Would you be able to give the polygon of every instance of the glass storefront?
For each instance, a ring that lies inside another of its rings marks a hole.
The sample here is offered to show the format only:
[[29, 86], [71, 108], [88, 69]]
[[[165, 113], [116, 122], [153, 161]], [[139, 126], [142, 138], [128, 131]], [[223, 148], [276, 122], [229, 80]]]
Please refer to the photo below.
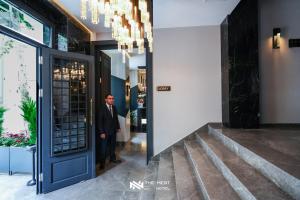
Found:
[[36, 41], [49, 47], [51, 47], [52, 41], [51, 36], [52, 32], [51, 27], [48, 26], [42, 23], [16, 7], [7, 1], [1, 0], [0, 1], [0, 25], [4, 26], [17, 32], [27, 37]]
[[[15, 134], [22, 135], [29, 138], [32, 133], [33, 144], [35, 142], [36, 132], [30, 131], [28, 128], [29, 123], [36, 123], [34, 122], [28, 122], [24, 114], [31, 114], [28, 112], [36, 113], [36, 107], [35, 103], [36, 95], [36, 48], [32, 46], [19, 41], [4, 35], [0, 33], [0, 107], [3, 111], [4, 109], [1, 127], [2, 131], [0, 135], [5, 136], [3, 135]], [[28, 110], [28, 107], [24, 111], [24, 106], [29, 106], [30, 103], [32, 110]]]

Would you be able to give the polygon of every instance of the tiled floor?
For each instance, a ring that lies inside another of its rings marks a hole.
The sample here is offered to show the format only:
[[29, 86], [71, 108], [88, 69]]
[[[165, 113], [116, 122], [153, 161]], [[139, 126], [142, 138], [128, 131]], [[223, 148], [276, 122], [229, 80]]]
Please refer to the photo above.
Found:
[[130, 189], [129, 182], [132, 180], [138, 181], [143, 179], [146, 166], [146, 133], [137, 133], [130, 142], [128, 142], [122, 150], [120, 150], [119, 154], [123, 162], [117, 165], [109, 165], [106, 172], [98, 172], [99, 176], [97, 178], [73, 185], [47, 194], [35, 195], [35, 186], [31, 187], [26, 187], [26, 182], [30, 179], [30, 175], [15, 175], [11, 176], [5, 175], [0, 175], [0, 200], [97, 200], [101, 200], [138, 199], [140, 198], [141, 193]]
[[12, 175], [14, 176], [9, 176], [5, 174], [1, 174], [0, 177], [0, 200], [16, 200], [22, 199], [20, 198], [24, 196], [28, 196], [29, 197], [25, 199], [33, 199], [32, 197], [35, 193], [35, 186], [30, 187], [26, 186], [27, 181], [31, 180], [31, 175], [17, 174]]

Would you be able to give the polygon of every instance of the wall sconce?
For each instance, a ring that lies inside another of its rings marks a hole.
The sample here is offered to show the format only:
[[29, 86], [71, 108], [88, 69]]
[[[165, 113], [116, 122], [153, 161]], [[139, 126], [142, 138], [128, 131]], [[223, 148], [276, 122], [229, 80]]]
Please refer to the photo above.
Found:
[[280, 35], [281, 29], [279, 28], [274, 28], [273, 31], [273, 49], [277, 49], [280, 48]]

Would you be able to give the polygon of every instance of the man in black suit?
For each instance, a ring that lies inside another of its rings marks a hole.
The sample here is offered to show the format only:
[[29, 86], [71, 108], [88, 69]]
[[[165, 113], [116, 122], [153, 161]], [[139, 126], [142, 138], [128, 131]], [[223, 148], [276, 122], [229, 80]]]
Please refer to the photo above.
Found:
[[100, 165], [100, 169], [104, 169], [105, 165], [106, 156], [109, 154], [110, 158], [110, 161], [114, 163], [120, 163], [121, 161], [116, 159], [116, 155], [115, 151], [116, 145], [116, 134], [119, 130], [120, 132], [120, 127], [118, 118], [118, 114], [115, 106], [114, 105], [114, 97], [110, 94], [109, 94], [105, 96], [105, 103], [102, 107], [101, 110], [98, 124], [100, 133], [101, 143], [101, 152]]

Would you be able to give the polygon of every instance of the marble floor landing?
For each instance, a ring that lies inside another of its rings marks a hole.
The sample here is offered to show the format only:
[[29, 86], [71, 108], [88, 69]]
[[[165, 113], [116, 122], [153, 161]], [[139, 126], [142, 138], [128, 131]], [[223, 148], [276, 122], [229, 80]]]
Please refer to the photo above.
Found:
[[274, 128], [248, 129], [231, 129], [223, 128], [222, 133], [262, 157], [295, 177], [299, 179], [300, 177], [300, 128], [288, 128], [284, 127], [278, 128], [274, 127]]
[[98, 171], [98, 175], [96, 178], [70, 186], [47, 194], [35, 195], [35, 186], [31, 187], [26, 186], [26, 182], [30, 179], [31, 175], [14, 174], [12, 177], [4, 174], [0, 174], [0, 200], [101, 200], [135, 200], [140, 199], [141, 193], [136, 191], [131, 190], [129, 182], [133, 180], [138, 181], [143, 180], [146, 166], [146, 133], [137, 133], [124, 147], [119, 149], [119, 156], [122, 160], [122, 163], [117, 165], [113, 164], [109, 164], [105, 171]]

